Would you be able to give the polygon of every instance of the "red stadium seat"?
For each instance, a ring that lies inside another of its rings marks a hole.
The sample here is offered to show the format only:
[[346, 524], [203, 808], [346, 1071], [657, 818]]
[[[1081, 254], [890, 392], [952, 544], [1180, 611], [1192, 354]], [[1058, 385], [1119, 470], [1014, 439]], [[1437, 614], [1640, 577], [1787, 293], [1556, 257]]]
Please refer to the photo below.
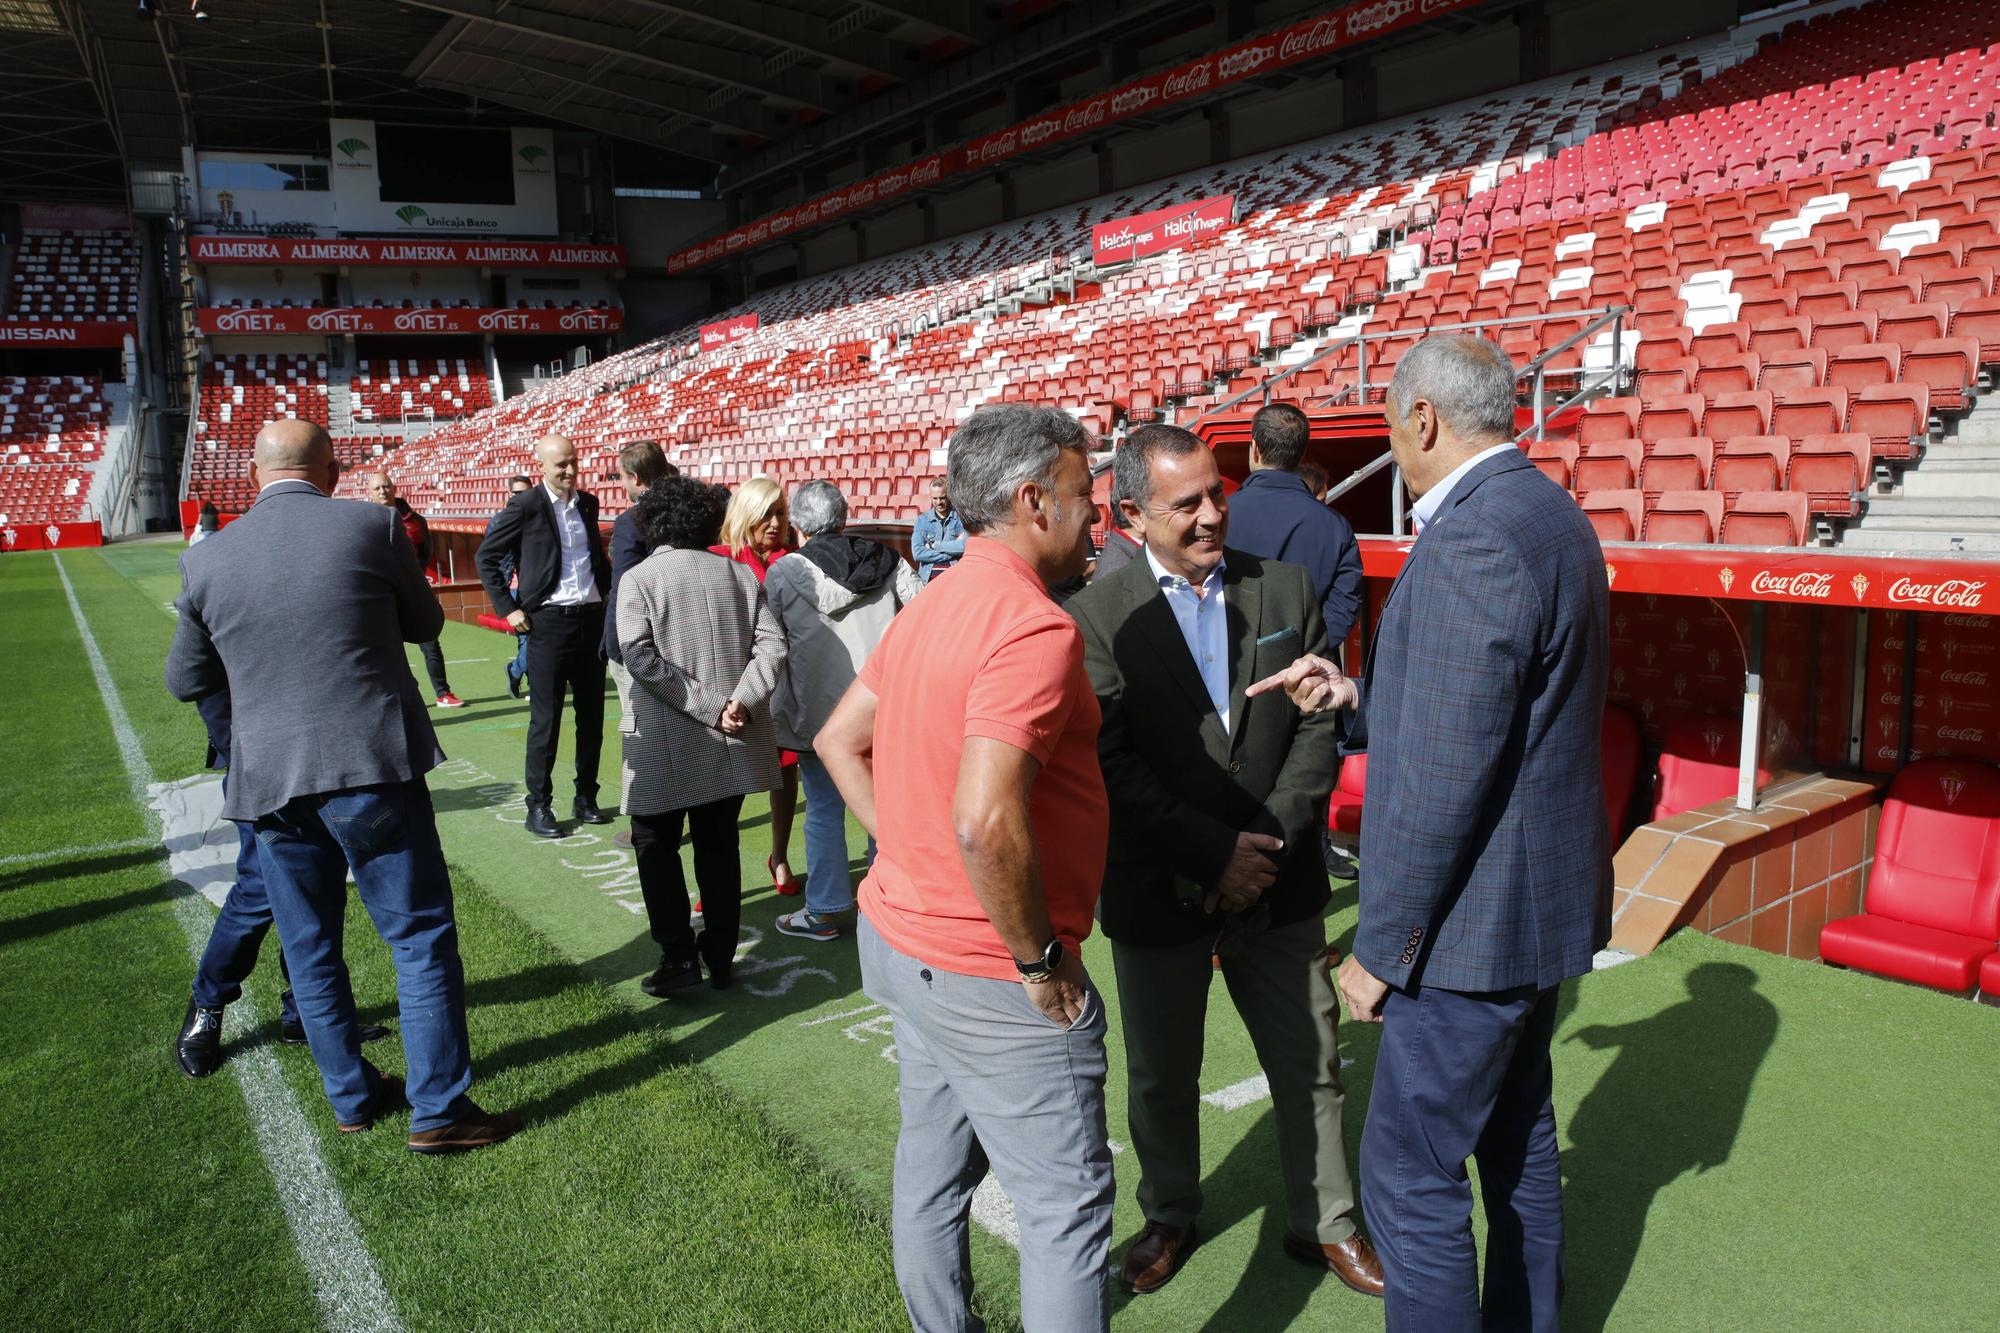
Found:
[[1581, 506], [1602, 542], [1611, 541], [1630, 542], [1640, 540], [1643, 528], [1644, 494], [1635, 488], [1583, 494]]
[[1866, 489], [1870, 475], [1870, 441], [1864, 434], [1810, 434], [1795, 445], [1785, 483], [1788, 490], [1806, 495], [1811, 512], [1832, 517], [1854, 517], [1860, 510], [1855, 496]]
[[1717, 491], [1732, 496], [1748, 491], [1769, 491], [1781, 488], [1792, 446], [1788, 437], [1771, 435], [1743, 435], [1722, 440], [1716, 456], [1710, 485]]
[[[1712, 716], [1682, 720], [1666, 730], [1659, 761], [1651, 819], [1655, 821], [1730, 797], [1736, 795], [1741, 742], [1741, 722], [1739, 717]], [[1769, 772], [1760, 767], [1757, 780], [1760, 787], [1769, 780]]]
[[1637, 398], [1600, 398], [1590, 404], [1586, 412], [1578, 421], [1577, 438], [1579, 444], [1586, 447], [1598, 441], [1631, 439], [1636, 437], [1641, 404]]
[[1642, 402], [1638, 416], [1637, 435], [1641, 441], [1651, 443], [1663, 438], [1679, 436], [1684, 437], [1702, 433], [1704, 415], [1708, 409], [1707, 399], [1698, 394], [1667, 395], [1650, 402]]
[[1714, 492], [1698, 491], [1665, 492], [1648, 508], [1644, 518], [1643, 539], [1649, 542], [1676, 544], [1710, 544], [1718, 539], [1723, 511], [1723, 496]]
[[1651, 497], [1671, 490], [1702, 490], [1708, 488], [1713, 467], [1714, 445], [1708, 437], [1677, 437], [1661, 440], [1642, 462], [1640, 488]]
[[1846, 428], [1851, 398], [1847, 390], [1835, 387], [1816, 390], [1794, 390], [1778, 399], [1773, 409], [1771, 430], [1775, 433], [1797, 438], [1810, 434], [1837, 433]]
[[1579, 494], [1629, 489], [1637, 485], [1643, 452], [1641, 442], [1634, 440], [1601, 441], [1585, 446], [1575, 463], [1572, 473], [1573, 486]]
[[1821, 933], [1821, 955], [1827, 961], [1953, 992], [1969, 992], [1980, 980], [1982, 966], [2000, 947], [2000, 771], [1981, 763], [1955, 758], [1928, 758], [1910, 763], [1896, 775], [1883, 805], [1873, 864], [1866, 884], [1863, 913], [1829, 922]]
[[1865, 310], [1814, 318], [1811, 345], [1832, 354], [1846, 347], [1875, 342], [1880, 319], [1877, 311]]
[[1336, 785], [1330, 800], [1328, 827], [1330, 832], [1355, 838], [1359, 837], [1365, 792], [1366, 754], [1356, 754], [1342, 759]]
[[1530, 459], [1539, 470], [1565, 489], [1570, 489], [1579, 453], [1577, 444], [1573, 441], [1558, 441], [1543, 440], [1530, 442], [1527, 452]]
[[1949, 321], [1950, 311], [1940, 303], [1911, 303], [1881, 309], [1877, 332], [1878, 341], [1899, 343], [1907, 350], [1923, 340], [1943, 337]]
[[1870, 343], [1848, 346], [1833, 354], [1828, 361], [1825, 382], [1829, 387], [1845, 388], [1852, 394], [1868, 386], [1895, 383], [1901, 376], [1902, 348], [1896, 343]]
[[1769, 431], [1773, 407], [1773, 397], [1768, 391], [1749, 390], [1741, 392], [1729, 392], [1718, 395], [1709, 403], [1703, 424], [1703, 432], [1714, 438], [1728, 438], [1733, 436], [1763, 434]]
[[1724, 511], [1718, 542], [1727, 545], [1758, 546], [1799, 546], [1805, 544], [1810, 525], [1808, 500], [1804, 495], [1781, 491], [1742, 492]]
[[1909, 383], [1927, 385], [1932, 411], [1955, 412], [1968, 407], [1972, 388], [1977, 382], [1981, 348], [1978, 338], [1958, 337], [1927, 340], [1917, 343], [1903, 360], [1902, 379]]
[[2000, 364], [2000, 295], [1969, 301], [1961, 305], [1953, 317], [1950, 333], [1952, 337], [1973, 337], [1981, 344], [1980, 361], [1982, 365]]
[[1847, 426], [1851, 430], [1868, 434], [1872, 441], [1872, 451], [1875, 457], [1909, 461], [1917, 458], [1922, 443], [1929, 437], [1929, 390], [1925, 385], [1889, 385], [1866, 388], [1852, 400]]
[[1827, 354], [1819, 349], [1802, 348], [1768, 354], [1762, 359], [1761, 374], [1755, 387], [1771, 392], [1776, 401], [1783, 402], [1791, 392], [1818, 388], [1826, 382]]

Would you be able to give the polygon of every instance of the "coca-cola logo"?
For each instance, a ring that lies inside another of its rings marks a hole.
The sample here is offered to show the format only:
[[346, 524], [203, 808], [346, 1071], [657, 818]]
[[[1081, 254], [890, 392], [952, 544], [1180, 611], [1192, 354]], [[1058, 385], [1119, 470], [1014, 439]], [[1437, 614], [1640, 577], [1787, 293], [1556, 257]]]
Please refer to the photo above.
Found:
[[268, 331], [274, 327], [275, 319], [269, 312], [246, 310], [224, 310], [215, 317], [215, 328], [218, 333]]
[[1831, 597], [1834, 575], [1829, 572], [1804, 571], [1788, 575], [1777, 574], [1769, 571], [1759, 571], [1751, 578], [1750, 590], [1755, 593], [1825, 600]]
[[1345, 20], [1348, 38], [1352, 40], [1360, 36], [1383, 29], [1399, 21], [1415, 8], [1416, 0], [1381, 0], [1380, 3], [1359, 8], [1348, 13]]
[[1893, 582], [1888, 591], [1888, 598], [1895, 603], [1935, 607], [1977, 608], [1983, 604], [1984, 581], [1951, 579], [1930, 583], [1920, 583], [1907, 576]]
[[1942, 622], [1945, 626], [1957, 628], [1986, 629], [1992, 625], [1993, 617], [1984, 615], [1951, 614], [1944, 616]]
[[1167, 76], [1162, 85], [1162, 98], [1170, 100], [1182, 97], [1207, 89], [1213, 81], [1214, 65], [1213, 60], [1204, 60]]
[[1067, 134], [1079, 132], [1103, 123], [1107, 116], [1108, 100], [1101, 97], [1069, 109], [1064, 116], [1062, 124], [1063, 132]]
[[1947, 670], [1939, 674], [1939, 681], [1944, 684], [1980, 687], [1989, 685], [1989, 673], [1985, 671], [1971, 670]]
[[1158, 90], [1150, 83], [1132, 86], [1112, 96], [1110, 109], [1113, 116], [1124, 117], [1138, 112], [1160, 95]]
[[[1894, 707], [1899, 707], [1902, 702], [1901, 695], [1895, 691], [1884, 691], [1879, 697], [1879, 701], [1883, 706]], [[1925, 707], [1926, 699], [1924, 695], [1919, 694], [1914, 698], [1913, 703], [1915, 707], [1920, 708]]]
[[919, 187], [937, 182], [942, 176], [942, 159], [934, 155], [913, 167], [910, 173], [912, 187]]
[[[1899, 752], [1895, 747], [1884, 746], [1877, 749], [1876, 757], [1883, 760], [1895, 760], [1899, 758]], [[1912, 758], [1922, 758], [1920, 752], [1912, 750]]]
[[1338, 45], [1340, 41], [1340, 29], [1337, 19], [1329, 17], [1314, 21], [1309, 28], [1296, 28], [1286, 34], [1280, 44], [1278, 58], [1287, 62], [1305, 58]]
[[1968, 728], [1938, 727], [1934, 734], [1941, 740], [1972, 744], [1982, 744], [1985, 740], [1985, 732], [1983, 728]]

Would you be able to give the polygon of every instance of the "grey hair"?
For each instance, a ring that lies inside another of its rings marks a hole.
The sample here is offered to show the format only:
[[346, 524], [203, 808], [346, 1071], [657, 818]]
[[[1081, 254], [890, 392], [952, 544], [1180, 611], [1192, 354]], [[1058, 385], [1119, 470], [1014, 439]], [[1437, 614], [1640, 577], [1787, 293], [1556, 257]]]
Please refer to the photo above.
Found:
[[1443, 425], [1464, 439], [1512, 439], [1515, 435], [1516, 388], [1514, 366], [1505, 352], [1491, 340], [1463, 333], [1428, 337], [1401, 356], [1387, 393], [1398, 419], [1406, 419], [1415, 401], [1421, 398], [1433, 404]]
[[1165, 424], [1147, 424], [1133, 429], [1117, 447], [1114, 457], [1113, 494], [1119, 500], [1129, 499], [1143, 509], [1152, 497], [1151, 458], [1156, 454], [1181, 457], [1207, 448], [1200, 438], [1184, 428]]
[[948, 443], [947, 491], [967, 533], [978, 534], [1012, 521], [1014, 493], [1023, 485], [1032, 481], [1050, 488], [1056, 465], [1065, 450], [1088, 454], [1090, 438], [1075, 419], [1055, 408], [1025, 404], [1001, 404], [978, 409], [959, 426]]
[[792, 523], [803, 534], [810, 537], [839, 532], [844, 528], [848, 515], [848, 506], [844, 495], [835, 484], [824, 480], [813, 480], [802, 484], [794, 493], [790, 506]]

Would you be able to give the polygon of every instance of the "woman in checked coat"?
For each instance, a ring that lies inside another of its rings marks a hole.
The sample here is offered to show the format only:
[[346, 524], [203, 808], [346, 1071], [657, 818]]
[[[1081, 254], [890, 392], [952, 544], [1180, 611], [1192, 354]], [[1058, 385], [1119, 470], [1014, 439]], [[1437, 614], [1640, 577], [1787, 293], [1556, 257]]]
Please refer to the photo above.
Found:
[[[726, 504], [716, 489], [690, 478], [670, 478], [649, 488], [637, 505], [654, 553], [627, 573], [618, 592], [619, 644], [632, 679], [629, 708], [621, 723], [624, 759], [621, 807], [632, 819], [633, 841], [651, 933], [661, 950], [660, 967], [641, 984], [646, 993], [658, 996], [699, 984], [704, 964], [714, 987], [727, 988], [739, 932], [741, 893], [738, 822], [744, 795], [777, 787], [780, 774], [768, 703], [785, 666], [785, 638], [756, 577], [744, 566], [711, 554]], [[694, 933], [679, 848], [684, 823], [693, 843], [695, 873], [704, 909], [704, 930]]]

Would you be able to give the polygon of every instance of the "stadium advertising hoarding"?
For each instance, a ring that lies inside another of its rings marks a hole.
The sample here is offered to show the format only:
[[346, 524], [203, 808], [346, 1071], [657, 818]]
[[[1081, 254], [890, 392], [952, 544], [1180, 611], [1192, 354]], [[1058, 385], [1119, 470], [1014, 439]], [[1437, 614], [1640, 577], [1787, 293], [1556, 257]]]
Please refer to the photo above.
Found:
[[104, 545], [102, 526], [96, 521], [56, 523], [17, 523], [0, 525], [0, 552], [55, 550]]
[[195, 236], [189, 241], [191, 261], [198, 264], [260, 264], [330, 266], [392, 266], [415, 267], [472, 266], [499, 268], [544, 268], [559, 267], [624, 268], [625, 252], [623, 246], [536, 241], [349, 239]]
[[136, 331], [132, 322], [97, 321], [74, 321], [58, 322], [15, 320], [0, 320], [0, 346], [67, 347], [71, 348], [114, 349], [122, 347], [125, 338]]
[[197, 311], [197, 326], [202, 335], [329, 334], [591, 334], [615, 332], [623, 328], [622, 309], [412, 308], [335, 307], [327, 308], [225, 308], [203, 308]]
[[1169, 251], [1216, 236], [1233, 223], [1235, 215], [1235, 195], [1226, 195], [1201, 199], [1092, 226], [1093, 261], [1100, 265], [1131, 260]]
[[668, 273], [678, 273], [750, 251], [797, 231], [937, 183], [941, 179], [1069, 141], [1141, 114], [1153, 114], [1248, 79], [1322, 57], [1335, 51], [1471, 5], [1478, 0], [1368, 0], [1327, 11], [1176, 67], [1049, 111], [1023, 122], [933, 154], [773, 214], [673, 254], [667, 260]]
[[[440, 234], [489, 232], [494, 235], [552, 235], [558, 230], [554, 132], [546, 128], [513, 127], [510, 131], [506, 166], [497, 169], [502, 179], [484, 202], [444, 201], [423, 198], [422, 182], [412, 180], [411, 161], [423, 161], [421, 154], [383, 161], [383, 129], [373, 120], [336, 118], [329, 121], [330, 183], [338, 225], [343, 231]], [[389, 126], [389, 139], [408, 141], [410, 127]]]
[[755, 311], [729, 319], [704, 325], [700, 329], [700, 350], [706, 351], [733, 343], [753, 333], [759, 326], [759, 316]]

